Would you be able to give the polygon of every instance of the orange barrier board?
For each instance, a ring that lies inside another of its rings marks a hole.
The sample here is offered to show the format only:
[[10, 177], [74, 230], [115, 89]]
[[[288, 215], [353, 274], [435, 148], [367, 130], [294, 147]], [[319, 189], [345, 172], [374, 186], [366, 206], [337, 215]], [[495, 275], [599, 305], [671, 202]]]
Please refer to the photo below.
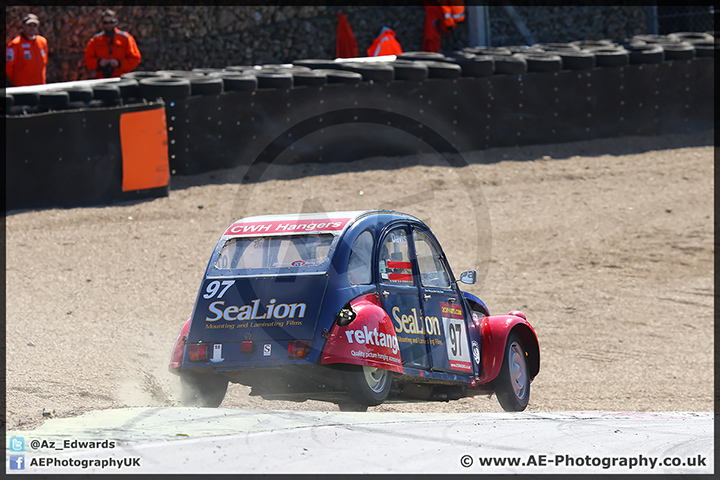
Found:
[[165, 108], [124, 113], [120, 116], [120, 131], [122, 155], [123, 176], [122, 181], [122, 192], [163, 187], [169, 185], [169, 170], [168, 145]]

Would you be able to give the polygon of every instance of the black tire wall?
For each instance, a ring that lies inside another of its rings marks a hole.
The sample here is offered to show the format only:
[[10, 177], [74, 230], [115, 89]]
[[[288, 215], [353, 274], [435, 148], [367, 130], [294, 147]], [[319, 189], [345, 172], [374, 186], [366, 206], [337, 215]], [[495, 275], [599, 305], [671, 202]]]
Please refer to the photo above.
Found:
[[[395, 75], [391, 81], [377, 81], [349, 71], [328, 71], [326, 85], [295, 85], [287, 82], [244, 89], [214, 89], [207, 94], [188, 94], [164, 100], [170, 174], [187, 175], [273, 160], [281, 154], [293, 162], [341, 162], [377, 155], [393, 156], [418, 153], [418, 145], [424, 143], [432, 151], [446, 147], [463, 152], [499, 147], [558, 143], [620, 136], [688, 133], [714, 128], [714, 56], [704, 56], [691, 59], [554, 71], [534, 71], [453, 78]], [[125, 104], [95, 108], [41, 112], [20, 95], [13, 95], [13, 109], [28, 109], [23, 115], [6, 115], [6, 209], [92, 205], [145, 196], [167, 195], [168, 189], [150, 192], [122, 192], [121, 152], [116, 128], [109, 128], [124, 112], [160, 107], [153, 103]], [[352, 82], [338, 82], [328, 72], [354, 77]]]

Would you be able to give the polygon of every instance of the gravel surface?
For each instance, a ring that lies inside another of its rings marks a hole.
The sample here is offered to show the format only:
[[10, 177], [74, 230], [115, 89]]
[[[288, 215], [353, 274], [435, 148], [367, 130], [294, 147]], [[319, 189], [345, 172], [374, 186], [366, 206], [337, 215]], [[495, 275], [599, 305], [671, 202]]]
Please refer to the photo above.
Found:
[[[618, 411], [713, 411], [714, 184], [714, 140], [712, 131], [697, 134], [618, 138], [553, 145], [493, 149], [465, 154], [466, 167], [452, 167], [441, 156], [374, 158], [351, 163], [270, 165], [259, 182], [242, 185], [243, 168], [188, 177], [173, 177], [170, 197], [103, 207], [9, 212], [6, 219], [7, 429], [34, 429], [53, 412], [56, 417], [75, 416], [87, 411], [135, 406], [178, 406], [179, 379], [166, 370], [179, 328], [191, 313], [207, 260], [220, 234], [237, 217], [259, 214], [370, 209], [389, 205], [428, 221], [443, 245], [455, 272], [475, 267], [481, 274], [480, 282], [467, 290], [482, 297], [493, 314], [522, 308], [538, 333], [541, 350], [541, 371], [533, 383], [529, 411], [603, 410]], [[370, 408], [374, 411], [421, 412], [501, 412], [497, 399], [483, 396], [445, 403], [392, 403]], [[231, 385], [222, 408], [338, 410], [334, 404], [311, 401], [300, 403], [266, 401], [250, 395], [247, 387]]]

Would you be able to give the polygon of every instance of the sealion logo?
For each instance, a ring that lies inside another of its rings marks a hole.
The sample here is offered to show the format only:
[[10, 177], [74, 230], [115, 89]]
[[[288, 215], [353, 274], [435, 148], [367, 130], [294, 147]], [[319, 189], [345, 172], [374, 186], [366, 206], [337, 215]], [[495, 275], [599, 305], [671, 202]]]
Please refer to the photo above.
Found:
[[[208, 308], [210, 312], [214, 314], [214, 317], [206, 317], [204, 321], [213, 322], [223, 319], [228, 321], [239, 320], [237, 321], [272, 319], [303, 318], [306, 310], [306, 303], [301, 303], [285, 304], [287, 303], [276, 304], [276, 299], [271, 299], [267, 307], [263, 308], [260, 303], [259, 299], [250, 301], [251, 305], [246, 305], [242, 306], [232, 305], [223, 308], [225, 301], [216, 301], [211, 303]], [[260, 309], [266, 310], [265, 314], [259, 315]]]

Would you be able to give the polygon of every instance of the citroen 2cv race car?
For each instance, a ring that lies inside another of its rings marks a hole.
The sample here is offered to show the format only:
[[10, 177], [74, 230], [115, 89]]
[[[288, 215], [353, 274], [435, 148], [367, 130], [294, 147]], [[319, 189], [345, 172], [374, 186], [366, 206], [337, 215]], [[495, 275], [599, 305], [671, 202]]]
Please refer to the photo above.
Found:
[[[534, 330], [520, 310], [492, 316], [480, 298], [460, 290], [439, 243], [426, 224], [413, 216], [393, 211], [379, 210], [309, 214], [255, 216], [236, 221], [224, 232], [212, 254], [192, 314], [179, 333], [168, 368], [180, 376], [183, 405], [218, 407], [224, 399], [229, 381], [251, 386], [251, 394], [267, 399], [301, 401], [311, 399], [337, 403], [342, 411], [361, 411], [389, 400], [447, 401], [475, 395], [495, 393], [504, 411], [523, 411], [528, 404], [531, 382], [539, 370], [539, 346]], [[458, 281], [468, 284], [476, 283], [476, 271], [463, 272]]]

